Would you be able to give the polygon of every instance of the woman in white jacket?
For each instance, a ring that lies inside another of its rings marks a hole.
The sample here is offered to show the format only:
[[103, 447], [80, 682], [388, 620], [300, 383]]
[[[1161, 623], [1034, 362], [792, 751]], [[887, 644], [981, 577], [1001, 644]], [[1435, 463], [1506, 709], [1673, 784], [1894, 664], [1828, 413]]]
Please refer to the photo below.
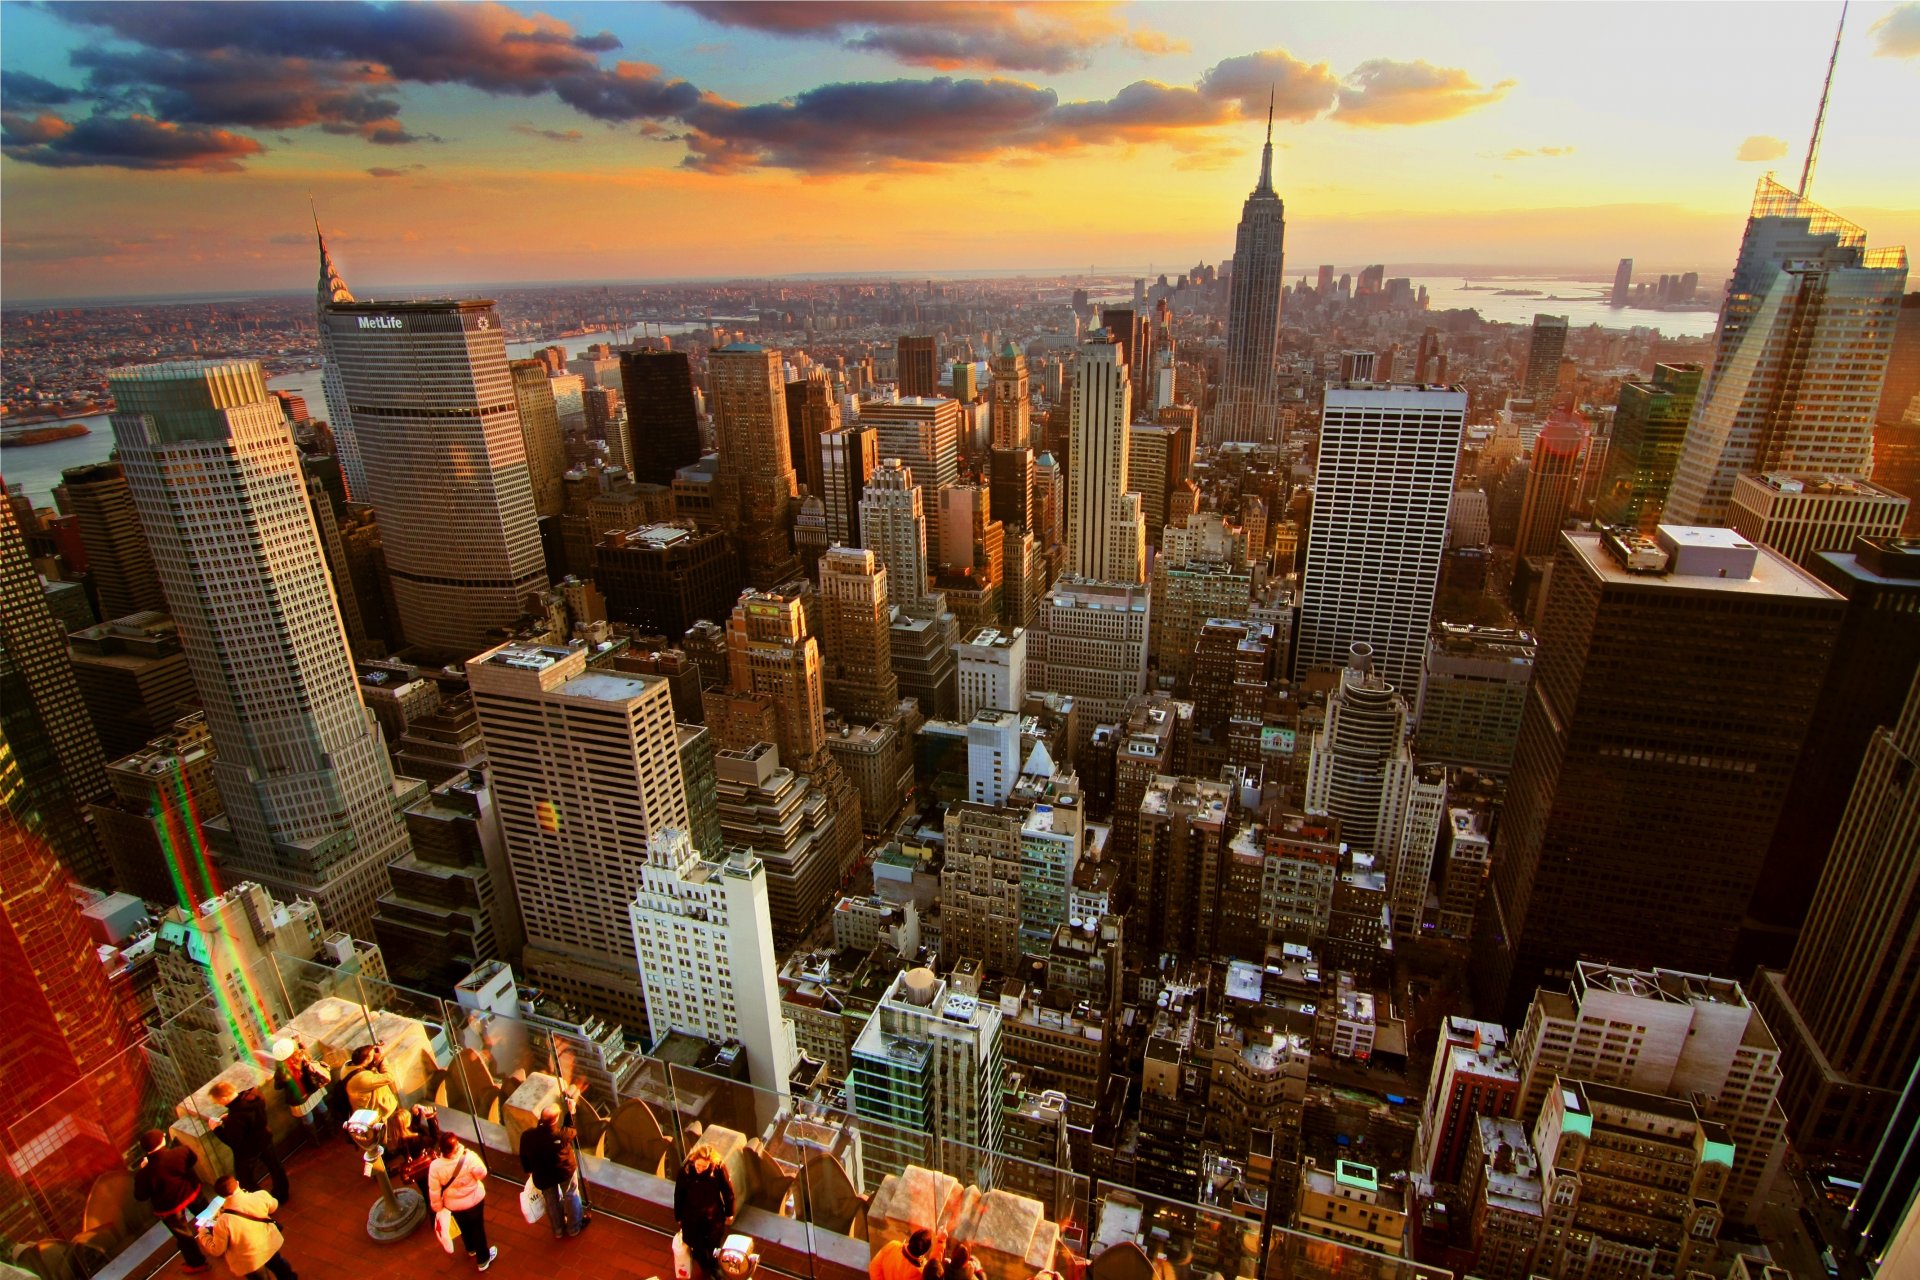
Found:
[[449, 1211], [457, 1224], [468, 1256], [476, 1260], [478, 1271], [485, 1272], [497, 1256], [498, 1248], [488, 1246], [484, 1218], [487, 1171], [482, 1159], [463, 1145], [453, 1133], [445, 1132], [440, 1137], [440, 1156], [429, 1165], [427, 1180], [431, 1208], [436, 1214], [443, 1209]]

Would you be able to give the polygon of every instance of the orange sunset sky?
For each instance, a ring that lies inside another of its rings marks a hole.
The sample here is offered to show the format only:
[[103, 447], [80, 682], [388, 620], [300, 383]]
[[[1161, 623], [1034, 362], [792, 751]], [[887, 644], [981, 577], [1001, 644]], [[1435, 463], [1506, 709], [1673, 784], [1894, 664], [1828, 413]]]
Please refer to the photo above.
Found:
[[[6, 300], [310, 288], [309, 191], [351, 277], [380, 287], [978, 269], [1174, 271], [1229, 254], [1238, 205], [1254, 179], [1270, 88], [1276, 97], [1277, 186], [1287, 204], [1289, 274], [1323, 261], [1602, 270], [1631, 255], [1641, 271], [1728, 269], [1755, 179], [1768, 168], [1796, 183], [1840, 8], [1823, 4], [625, 4], [505, 5], [1, 4], [0, 288]], [[1852, 8], [1812, 195], [1866, 227], [1874, 245], [1920, 242], [1920, 2]]]

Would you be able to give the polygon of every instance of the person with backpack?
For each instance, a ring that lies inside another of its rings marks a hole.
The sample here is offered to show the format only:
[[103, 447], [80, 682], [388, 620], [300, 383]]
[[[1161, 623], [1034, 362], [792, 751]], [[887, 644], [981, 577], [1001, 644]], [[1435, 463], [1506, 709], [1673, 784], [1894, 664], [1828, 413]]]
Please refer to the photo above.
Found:
[[143, 1153], [135, 1168], [134, 1196], [148, 1203], [175, 1240], [188, 1275], [206, 1271], [207, 1260], [198, 1242], [194, 1226], [194, 1215], [208, 1203], [204, 1187], [195, 1171], [198, 1155], [186, 1147], [170, 1144], [167, 1134], [155, 1128], [142, 1134]]
[[216, 1182], [215, 1189], [224, 1199], [210, 1226], [200, 1227], [196, 1240], [206, 1255], [224, 1257], [233, 1275], [253, 1280], [298, 1280], [295, 1271], [281, 1254], [285, 1239], [274, 1216], [280, 1204], [274, 1196], [264, 1191], [243, 1190], [234, 1175], [225, 1175]]
[[443, 1210], [448, 1211], [459, 1228], [466, 1253], [477, 1262], [477, 1271], [486, 1272], [497, 1256], [499, 1248], [489, 1246], [484, 1219], [487, 1171], [481, 1158], [465, 1147], [453, 1133], [443, 1132], [440, 1139], [440, 1155], [428, 1168], [429, 1205], [436, 1214]]

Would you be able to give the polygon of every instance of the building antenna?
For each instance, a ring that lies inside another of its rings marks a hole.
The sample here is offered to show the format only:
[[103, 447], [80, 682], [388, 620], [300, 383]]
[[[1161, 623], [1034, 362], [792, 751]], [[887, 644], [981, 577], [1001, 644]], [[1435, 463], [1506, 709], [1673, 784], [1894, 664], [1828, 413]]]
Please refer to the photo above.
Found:
[[1802, 199], [1807, 198], [1811, 177], [1817, 158], [1824, 121], [1841, 41], [1848, 4], [1843, 0], [1840, 18], [1813, 129], [1805, 159], [1798, 193]]

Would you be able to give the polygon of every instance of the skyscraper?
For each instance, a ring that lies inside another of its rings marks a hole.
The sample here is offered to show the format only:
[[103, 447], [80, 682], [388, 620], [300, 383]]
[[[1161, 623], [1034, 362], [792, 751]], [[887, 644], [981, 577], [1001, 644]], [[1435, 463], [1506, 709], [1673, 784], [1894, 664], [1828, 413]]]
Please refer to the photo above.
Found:
[[1670, 1099], [1698, 1099], [1702, 1116], [1725, 1126], [1734, 1150], [1721, 1156], [1730, 1166], [1722, 1205], [1730, 1217], [1749, 1224], [1761, 1210], [1786, 1149], [1783, 1117], [1777, 1098], [1782, 1085], [1779, 1048], [1767, 1022], [1739, 983], [1710, 975], [1663, 969], [1639, 969], [1582, 961], [1563, 978], [1541, 988], [1524, 1010], [1510, 1048], [1521, 1075], [1517, 1117], [1530, 1127], [1552, 1103], [1557, 1080], [1574, 1079], [1632, 1089]]
[[1860, 539], [1850, 551], [1816, 553], [1809, 571], [1847, 600], [1835, 649], [1774, 835], [1761, 883], [1749, 910], [1748, 931], [1757, 934], [1750, 958], [1776, 968], [1785, 964], [1818, 886], [1857, 775], [1870, 743], [1880, 729], [1896, 723], [1920, 662], [1920, 542], [1894, 538]]
[[868, 725], [895, 713], [901, 694], [891, 666], [890, 613], [887, 569], [872, 550], [833, 546], [821, 560], [819, 595], [825, 702], [850, 720]]
[[1915, 677], [1897, 722], [1873, 733], [1797, 946], [1785, 972], [1762, 971], [1755, 997], [1782, 1044], [1783, 1098], [1796, 1148], [1809, 1159], [1836, 1158], [1856, 1168], [1864, 1166], [1892, 1116], [1900, 1090], [1920, 1063], [1920, 879], [1920, 788], [1912, 784], [1920, 757], [1920, 680]]
[[509, 365], [533, 494], [536, 519], [544, 520], [561, 515], [565, 507], [563, 479], [568, 467], [566, 446], [550, 381], [544, 364], [531, 360], [513, 360]]
[[1896, 538], [1907, 516], [1910, 499], [1863, 477], [1816, 473], [1771, 472], [1736, 476], [1726, 524], [1753, 542], [1770, 548], [1812, 573], [1820, 552], [1851, 552], [1859, 538]]
[[1528, 360], [1523, 385], [1524, 393], [1534, 402], [1536, 413], [1552, 407], [1557, 394], [1560, 365], [1564, 355], [1568, 328], [1568, 317], [1536, 314], [1532, 324]]
[[1539, 666], [1529, 694], [1494, 860], [1492, 918], [1482, 940], [1499, 954], [1483, 956], [1484, 1009], [1520, 1009], [1538, 982], [1567, 974], [1582, 956], [1713, 973], [1727, 971], [1834, 644], [1843, 608], [1841, 597], [1777, 556], [1726, 530], [1661, 526], [1656, 540], [1563, 532], [1540, 627]]
[[992, 445], [994, 449], [1024, 449], [1031, 445], [1031, 410], [1030, 381], [1025, 358], [1008, 338], [992, 363]]
[[120, 463], [109, 461], [64, 470], [59, 492], [64, 498], [63, 509], [76, 517], [87, 560], [87, 572], [97, 594], [101, 618], [108, 621], [143, 611], [166, 612], [165, 597]]
[[501, 323], [491, 300], [358, 302], [340, 284], [322, 245], [320, 323], [322, 359], [341, 398], [328, 397], [337, 439], [344, 420], [363, 473], [347, 479], [354, 498], [376, 506], [394, 599], [410, 642], [452, 659], [463, 660], [485, 647], [489, 628], [509, 626], [521, 617], [525, 596], [548, 587], [528, 458]]
[[1573, 414], [1555, 413], [1535, 439], [1515, 537], [1515, 557], [1551, 556], [1557, 548], [1559, 532], [1571, 511], [1581, 475], [1588, 434], [1584, 422]]
[[686, 352], [623, 348], [619, 354], [620, 377], [627, 414], [627, 431], [633, 447], [628, 454], [628, 466], [636, 482], [671, 485], [676, 471], [699, 461], [701, 454], [700, 424], [689, 358]]
[[1145, 566], [1142, 547], [1136, 541], [1145, 533], [1142, 525], [1127, 526], [1122, 508], [1123, 496], [1129, 493], [1128, 438], [1132, 401], [1128, 370], [1118, 338], [1103, 330], [1081, 348], [1075, 372], [1071, 454], [1072, 462], [1067, 479], [1066, 537], [1070, 571], [1084, 578], [1104, 582], [1141, 582]]
[[940, 371], [936, 340], [932, 335], [903, 335], [897, 339], [896, 349], [898, 390], [902, 398], [932, 398], [940, 395]]
[[1085, 749], [1098, 725], [1117, 723], [1131, 698], [1145, 690], [1149, 635], [1149, 591], [1145, 584], [1098, 582], [1066, 574], [1044, 595], [1034, 629], [1029, 634], [1029, 688], [1073, 697], [1078, 713], [1077, 750]]
[[69, 873], [86, 884], [105, 884], [107, 865], [82, 815], [85, 803], [104, 798], [109, 791], [103, 749], [76, 680], [64, 630], [54, 618], [28, 552], [11, 502], [0, 501], [0, 738], [10, 747], [19, 782], [41, 815], [40, 838], [46, 840]]
[[961, 410], [958, 402], [944, 397], [902, 397], [896, 400], [867, 401], [860, 406], [860, 424], [877, 430], [881, 458], [901, 458], [930, 496], [958, 481]]
[[860, 511], [868, 479], [879, 463], [878, 436], [872, 427], [857, 422], [826, 433], [818, 438], [821, 473], [821, 494], [826, 514], [830, 545], [861, 546]]
[[898, 974], [853, 1042], [848, 1090], [852, 1111], [875, 1126], [866, 1133], [866, 1167], [871, 1175], [900, 1172], [907, 1164], [927, 1162], [926, 1138], [936, 1142], [932, 1161], [939, 1169], [969, 1179], [994, 1159], [1000, 1151], [1005, 1088], [999, 1003], [980, 998], [975, 977], [974, 991], [964, 990], [957, 975], [942, 980], [927, 968], [917, 968]]
[[651, 838], [670, 828], [687, 831], [690, 817], [669, 686], [663, 677], [588, 671], [585, 647], [504, 645], [467, 664], [474, 705], [484, 731], [495, 796], [526, 929], [525, 969], [538, 984], [568, 1001], [635, 1028], [646, 1025], [647, 1012], [627, 905], [641, 894]]
[[1630, 298], [1633, 268], [1633, 258], [1622, 258], [1618, 265], [1614, 279], [1610, 296], [1610, 306], [1616, 309], [1625, 308]]
[[94, 1178], [121, 1169], [145, 1093], [145, 1056], [131, 1051], [137, 1014], [121, 1005], [69, 892], [70, 871], [46, 844], [44, 819], [53, 817], [11, 753], [11, 735], [0, 737], [0, 1007], [5, 1009], [6, 1033], [0, 1036], [0, 1159], [6, 1162], [9, 1184], [18, 1177], [45, 1221], [19, 1209], [10, 1195], [0, 1205], [0, 1231], [21, 1242], [43, 1236], [49, 1223], [60, 1233], [78, 1233]]
[[363, 705], [288, 423], [265, 388], [260, 366], [250, 362], [174, 362], [115, 370], [108, 377], [117, 406], [112, 422], [120, 457], [163, 583], [217, 751], [214, 775], [227, 812], [206, 828], [228, 871], [258, 882], [278, 899], [313, 898], [329, 926], [370, 939], [375, 899], [389, 887], [385, 864], [408, 850], [389, 757], [375, 716]]
[[1398, 690], [1373, 671], [1371, 647], [1356, 642], [1337, 691], [1329, 697], [1324, 730], [1313, 735], [1305, 797], [1307, 812], [1338, 817], [1343, 839], [1356, 851], [1374, 855], [1376, 865], [1386, 869], [1396, 932], [1418, 934], [1427, 895], [1433, 857], [1446, 798], [1444, 770], [1419, 770], [1407, 741], [1408, 703]]
[[1296, 680], [1316, 669], [1340, 669], [1356, 641], [1372, 645], [1375, 667], [1396, 689], [1418, 690], [1445, 540], [1447, 518], [1467, 406], [1466, 392], [1401, 386], [1329, 386], [1325, 392], [1311, 536], [1304, 571], [1294, 672]]
[[874, 552], [888, 572], [889, 594], [893, 603], [903, 610], [914, 613], [928, 597], [926, 521], [922, 491], [910, 469], [898, 458], [888, 457], [870, 474], [860, 505], [860, 530], [863, 547]]
[[1623, 524], [1649, 534], [1660, 520], [1705, 369], [1699, 364], [1669, 363], [1656, 365], [1652, 380], [1624, 382], [1619, 390], [1606, 462], [1606, 477], [1596, 501], [1596, 518], [1603, 523]]
[[1907, 263], [1902, 249], [1867, 250], [1865, 232], [1768, 178], [1762, 177], [1722, 311], [1715, 355], [1687, 432], [1666, 510], [1667, 519], [1682, 524], [1723, 524], [1737, 474], [1783, 470], [1865, 475], [1871, 470], [1873, 428], [1882, 381], [1894, 340]]
[[1227, 324], [1225, 371], [1210, 438], [1215, 442], [1237, 441], [1274, 442], [1278, 433], [1276, 372], [1284, 281], [1284, 206], [1272, 186], [1272, 116], [1271, 107], [1258, 184], [1245, 202], [1236, 235]]
[[820, 438], [827, 433], [839, 429], [841, 422], [840, 405], [822, 371], [815, 369], [812, 376], [785, 385], [785, 403], [791, 461], [797, 477], [811, 495], [824, 497]]
[[710, 403], [718, 444], [718, 464], [712, 488], [719, 521], [735, 538], [747, 582], [757, 587], [771, 587], [801, 575], [792, 535], [796, 482], [790, 450], [780, 352], [757, 344], [735, 343], [709, 353]]
[[674, 1030], [690, 1031], [714, 1041], [737, 1039], [745, 1049], [750, 1080], [758, 1088], [786, 1095], [797, 1055], [794, 1027], [781, 1013], [765, 866], [749, 848], [703, 854], [695, 849], [685, 831], [669, 828], [653, 835], [629, 913], [653, 1042]]

